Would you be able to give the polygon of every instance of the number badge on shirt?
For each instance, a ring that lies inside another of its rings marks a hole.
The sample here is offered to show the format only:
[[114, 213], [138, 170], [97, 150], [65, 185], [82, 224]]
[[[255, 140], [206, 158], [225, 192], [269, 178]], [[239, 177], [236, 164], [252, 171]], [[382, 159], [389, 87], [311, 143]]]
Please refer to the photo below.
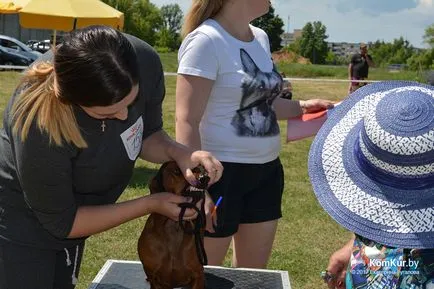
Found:
[[143, 128], [144, 128], [142, 116], [141, 115], [138, 119], [131, 127], [126, 130], [120, 135], [122, 139], [125, 148], [127, 152], [129, 158], [133, 161], [137, 158], [141, 150], [142, 141], [143, 133]]

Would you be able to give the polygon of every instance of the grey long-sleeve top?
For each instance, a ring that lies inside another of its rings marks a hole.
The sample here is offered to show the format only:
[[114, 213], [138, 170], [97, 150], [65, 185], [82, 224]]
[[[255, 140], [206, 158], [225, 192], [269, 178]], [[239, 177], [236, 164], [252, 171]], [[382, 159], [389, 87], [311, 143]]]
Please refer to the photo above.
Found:
[[[101, 205], [115, 202], [127, 186], [132, 175], [134, 164], [140, 151], [142, 140], [162, 129], [162, 102], [165, 93], [164, 78], [161, 62], [157, 53], [146, 43], [130, 35], [126, 35], [135, 48], [138, 58], [140, 73], [140, 88], [138, 98], [129, 108], [128, 119], [124, 121], [116, 120], [105, 120], [105, 131], [101, 129], [102, 121], [90, 117], [79, 107], [74, 107], [75, 115], [84, 137], [88, 144], [88, 149], [79, 149], [69, 144], [60, 147], [49, 143], [48, 136], [33, 125], [29, 132], [28, 139], [23, 143], [18, 136], [12, 135], [12, 124], [10, 120], [10, 111], [17, 93], [11, 99], [4, 113], [3, 127], [0, 131], [0, 240], [42, 248], [57, 249], [73, 246], [83, 239], [66, 239], [72, 227], [78, 206], [85, 205]], [[44, 55], [45, 61], [52, 57]]]

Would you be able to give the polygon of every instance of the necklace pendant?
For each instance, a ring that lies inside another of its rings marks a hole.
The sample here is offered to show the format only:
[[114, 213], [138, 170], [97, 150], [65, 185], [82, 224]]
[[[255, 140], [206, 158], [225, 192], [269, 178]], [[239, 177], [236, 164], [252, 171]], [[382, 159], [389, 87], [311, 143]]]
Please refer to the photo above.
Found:
[[105, 132], [106, 125], [104, 120], [103, 119], [101, 126], [102, 133], [103, 132]]

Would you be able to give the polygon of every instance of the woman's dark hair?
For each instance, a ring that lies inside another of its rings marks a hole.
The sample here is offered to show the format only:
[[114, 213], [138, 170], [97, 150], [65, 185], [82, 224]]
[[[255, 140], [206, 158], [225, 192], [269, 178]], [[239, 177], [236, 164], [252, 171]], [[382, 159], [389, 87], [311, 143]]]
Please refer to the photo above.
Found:
[[135, 50], [126, 37], [120, 32], [112, 28], [104, 26], [92, 26], [71, 32], [64, 38], [63, 43], [58, 46], [54, 53], [54, 67], [59, 93], [59, 97], [64, 101], [75, 104], [89, 107], [94, 106], [107, 106], [118, 102], [128, 95], [134, 85], [138, 83], [139, 73]]
[[25, 73], [20, 85], [25, 87], [15, 102], [12, 109], [12, 115], [14, 122], [13, 130], [15, 134], [21, 136], [22, 142], [26, 140], [29, 130], [35, 120], [40, 130], [48, 134], [50, 141], [60, 146], [65, 142], [70, 143], [79, 148], [86, 148], [87, 144], [81, 133], [74, 114], [73, 105], [90, 106], [108, 106], [118, 102], [128, 95], [137, 83], [139, 78], [138, 65], [134, 48], [123, 34], [111, 28], [103, 26], [92, 26], [74, 31], [64, 38], [64, 42], [54, 49], [54, 65], [48, 62], [36, 61]]

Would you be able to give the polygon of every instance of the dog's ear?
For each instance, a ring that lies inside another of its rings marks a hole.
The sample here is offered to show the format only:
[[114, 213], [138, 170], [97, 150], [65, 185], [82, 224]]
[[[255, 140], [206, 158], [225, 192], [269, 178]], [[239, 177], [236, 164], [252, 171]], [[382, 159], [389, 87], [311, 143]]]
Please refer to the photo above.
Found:
[[167, 166], [168, 162], [165, 162], [160, 168], [157, 173], [151, 180], [149, 187], [151, 194], [165, 191], [165, 189], [163, 183], [163, 172]]
[[256, 64], [252, 58], [250, 56], [244, 49], [240, 49], [240, 56], [243, 67], [245, 72], [253, 78], [256, 76], [259, 70], [258, 66]]
[[157, 193], [160, 191], [159, 188], [157, 177], [158, 176], [154, 176], [151, 180], [149, 184], [150, 193], [152, 194]]

